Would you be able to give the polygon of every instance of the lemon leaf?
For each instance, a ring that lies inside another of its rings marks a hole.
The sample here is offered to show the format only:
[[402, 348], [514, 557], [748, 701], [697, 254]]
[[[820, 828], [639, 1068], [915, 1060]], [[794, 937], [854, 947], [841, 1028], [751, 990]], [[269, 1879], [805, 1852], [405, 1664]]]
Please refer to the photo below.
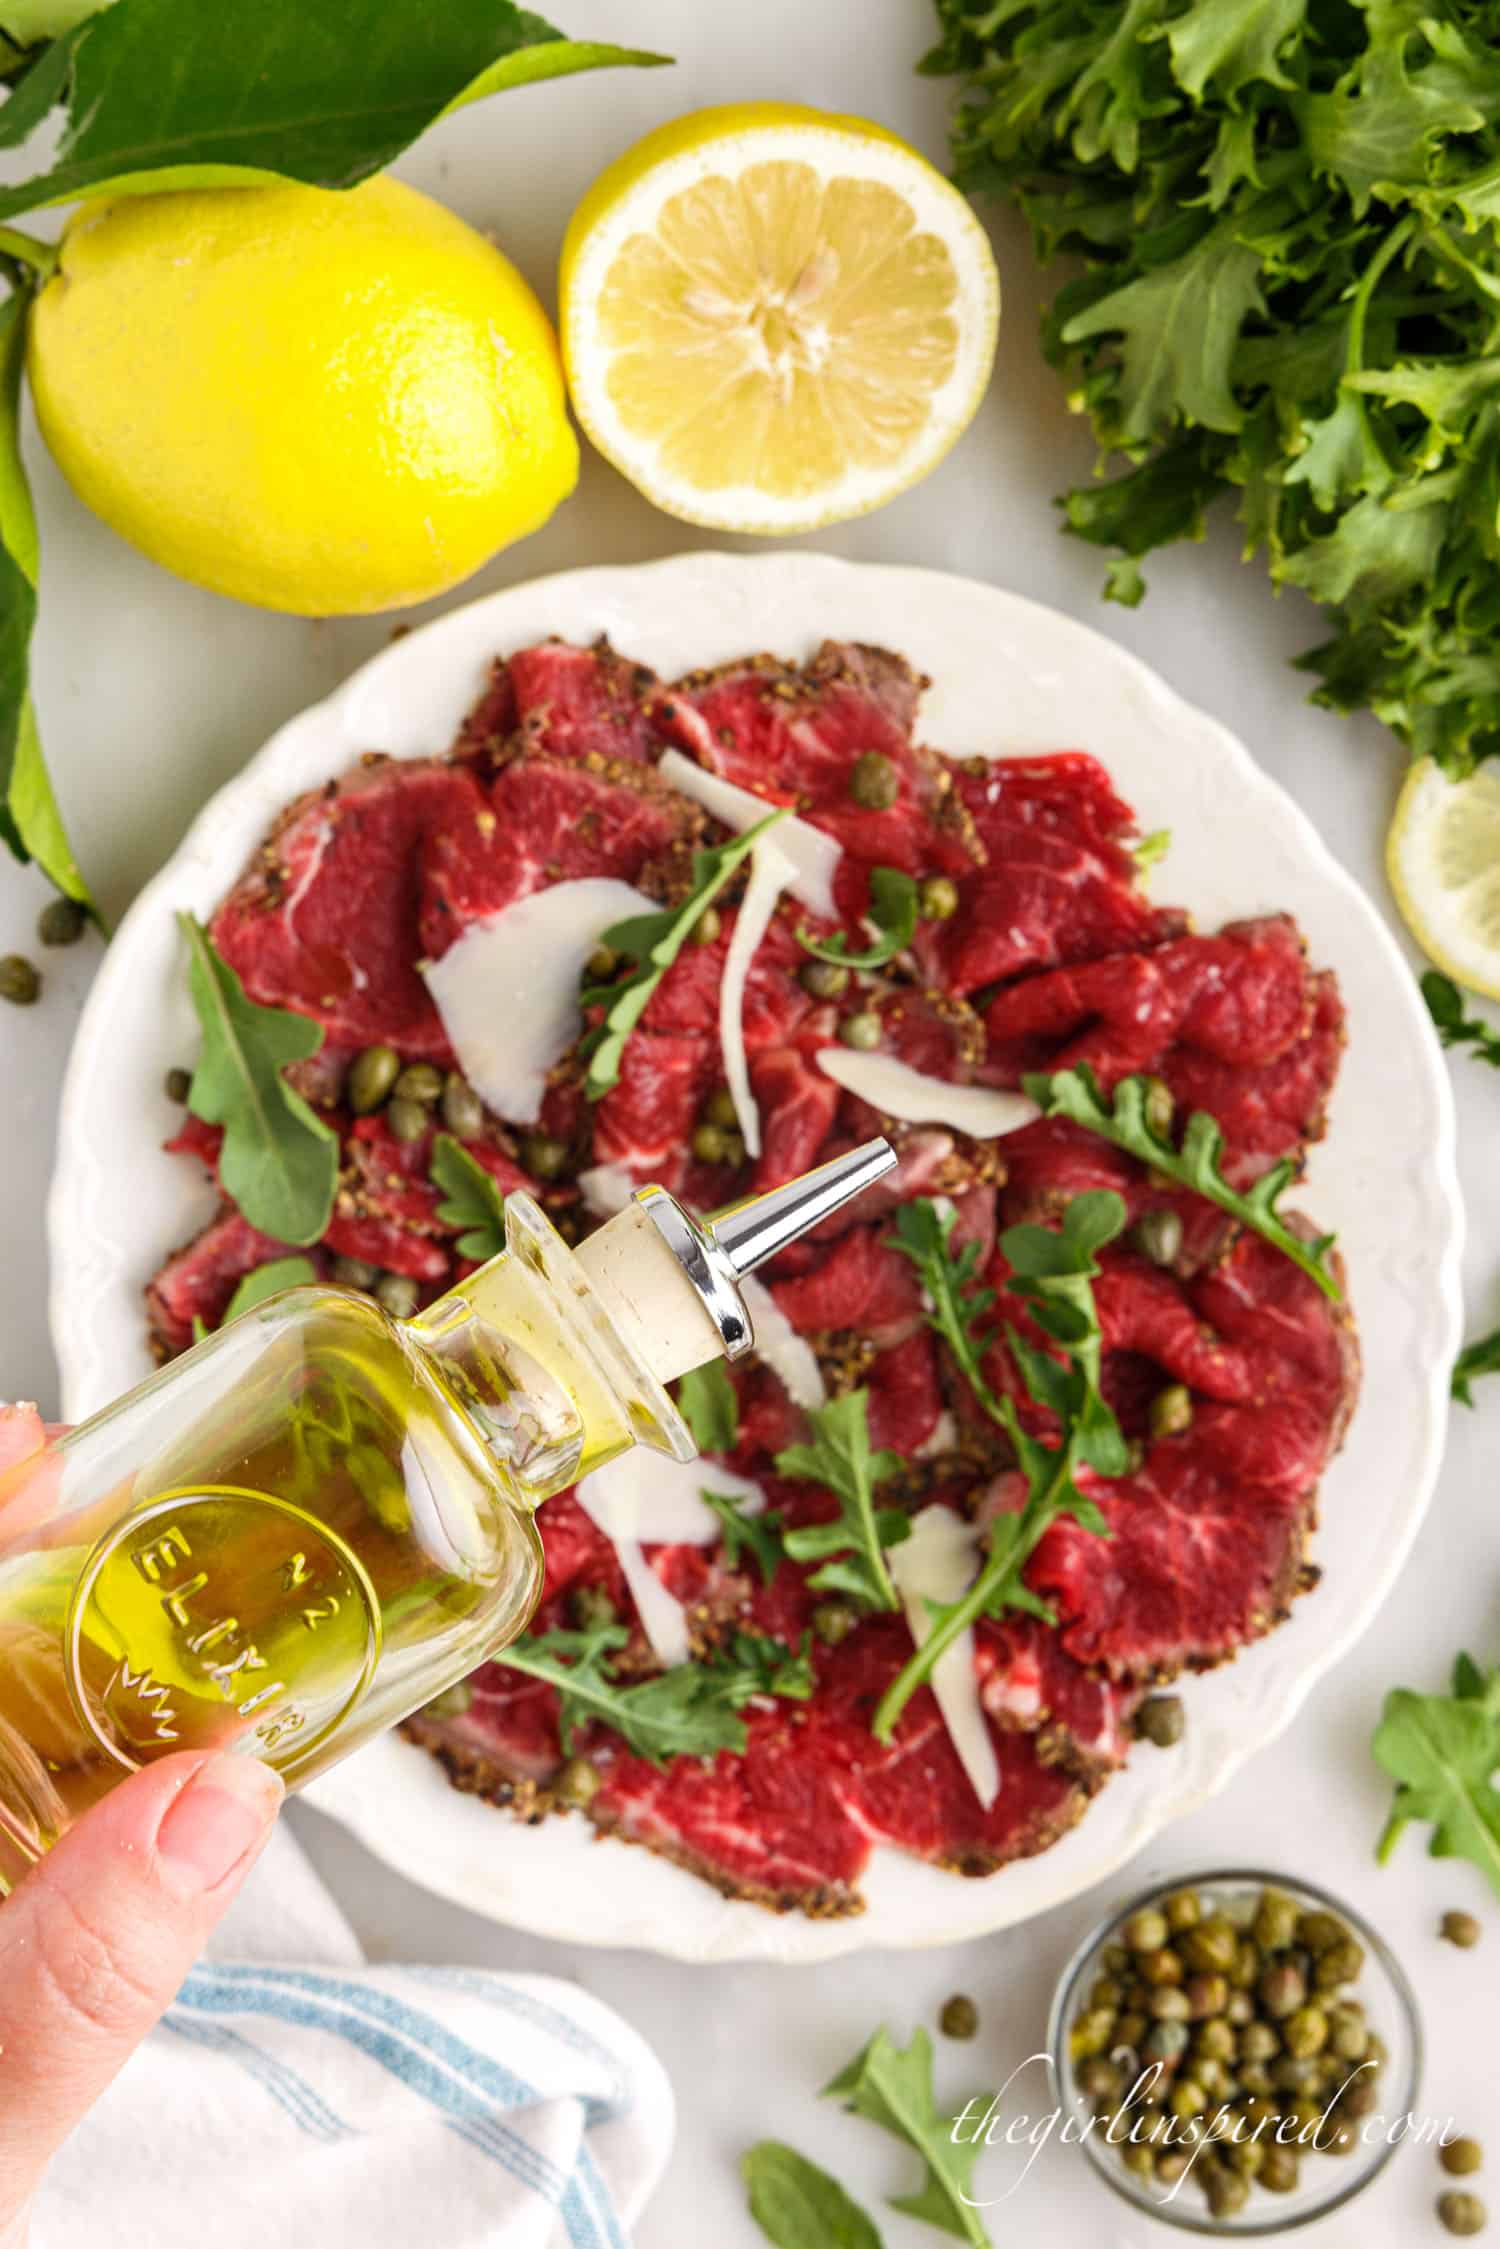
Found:
[[332, 189], [352, 186], [387, 166], [438, 117], [467, 99], [565, 72], [670, 59], [596, 42], [572, 42], [541, 18], [502, 0], [342, 0], [309, 10], [305, 0], [262, 0], [236, 18], [234, 38], [225, 38], [222, 19], [195, 0], [118, 0], [69, 32], [71, 68], [66, 93], [67, 120], [55, 162], [46, 172], [0, 191], [0, 216], [106, 189], [117, 194], [289, 178]]

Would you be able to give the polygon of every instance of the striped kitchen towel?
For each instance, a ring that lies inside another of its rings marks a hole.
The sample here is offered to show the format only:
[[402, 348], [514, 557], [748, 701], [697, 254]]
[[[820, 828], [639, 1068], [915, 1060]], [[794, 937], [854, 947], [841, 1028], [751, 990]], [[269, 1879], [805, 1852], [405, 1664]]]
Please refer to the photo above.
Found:
[[63, 2151], [41, 2195], [32, 2230], [39, 2249], [406, 2249], [628, 2249], [631, 2227], [666, 2163], [674, 2122], [671, 2089], [651, 2050], [616, 2014], [576, 1986], [548, 1978], [439, 1967], [370, 1966], [289, 1834], [282, 1829], [207, 1958], [196, 1968], [163, 2022]]

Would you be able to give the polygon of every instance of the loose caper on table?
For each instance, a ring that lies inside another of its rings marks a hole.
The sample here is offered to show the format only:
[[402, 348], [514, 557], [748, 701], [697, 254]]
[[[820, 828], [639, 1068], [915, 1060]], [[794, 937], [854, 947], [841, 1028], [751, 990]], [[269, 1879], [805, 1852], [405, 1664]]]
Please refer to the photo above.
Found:
[[1342, 1918], [1276, 1889], [1219, 1898], [1189, 1886], [1133, 1911], [1101, 1950], [1101, 1968], [1070, 2028], [1068, 2046], [1075, 2085], [1128, 2170], [1143, 2183], [1170, 2190], [1184, 2180], [1204, 2195], [1211, 2217], [1231, 2217], [1246, 2206], [1253, 2186], [1281, 2195], [1297, 2189], [1305, 2155], [1346, 2155], [1359, 2145], [1361, 2121], [1375, 2109], [1386, 2050], [1355, 1990], [1364, 1966], [1364, 1949]]

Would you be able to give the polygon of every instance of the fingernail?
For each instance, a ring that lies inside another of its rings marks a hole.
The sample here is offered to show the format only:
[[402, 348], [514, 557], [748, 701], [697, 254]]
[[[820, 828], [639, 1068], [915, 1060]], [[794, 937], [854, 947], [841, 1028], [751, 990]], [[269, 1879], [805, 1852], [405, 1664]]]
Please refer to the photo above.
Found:
[[184, 1894], [204, 1893], [218, 1887], [246, 1862], [267, 1836], [284, 1792], [278, 1775], [258, 1760], [223, 1753], [206, 1761], [173, 1802], [158, 1830], [157, 1855]]

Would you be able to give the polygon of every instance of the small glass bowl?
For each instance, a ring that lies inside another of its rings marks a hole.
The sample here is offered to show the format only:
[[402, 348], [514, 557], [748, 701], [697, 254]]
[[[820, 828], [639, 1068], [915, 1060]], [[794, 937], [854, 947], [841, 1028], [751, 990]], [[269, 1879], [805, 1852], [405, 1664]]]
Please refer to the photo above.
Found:
[[[1379, 1933], [1344, 1902], [1306, 1882], [1259, 1870], [1230, 1869], [1175, 1876], [1118, 1905], [1082, 1942], [1062, 1972], [1051, 2009], [1046, 2042], [1054, 2096], [1063, 2118], [1072, 2118], [1089, 2163], [1109, 2187], [1146, 2216], [1193, 2233], [1251, 2238], [1285, 2232], [1325, 2217], [1360, 2194], [1383, 2169], [1401, 2141], [1388, 2136], [1400, 2119], [1414, 2116], [1423, 2059], [1418, 2005], [1406, 1974]], [[1177, 1891], [1191, 1889], [1233, 1918], [1247, 1917], [1261, 1889], [1283, 1891], [1306, 1909], [1332, 1911], [1346, 1922], [1365, 1950], [1365, 1969], [1352, 1989], [1387, 2048], [1377, 2108], [1362, 2122], [1370, 2131], [1348, 2155], [1305, 2151], [1296, 2190], [1280, 2195], [1251, 2184], [1249, 2201], [1240, 2212], [1214, 2216], [1191, 2173], [1172, 2190], [1136, 2177], [1092, 2120], [1092, 2105], [1075, 2085], [1068, 2036], [1083, 2009], [1084, 1995], [1102, 1971], [1102, 1952], [1136, 1910], [1160, 1905]]]

